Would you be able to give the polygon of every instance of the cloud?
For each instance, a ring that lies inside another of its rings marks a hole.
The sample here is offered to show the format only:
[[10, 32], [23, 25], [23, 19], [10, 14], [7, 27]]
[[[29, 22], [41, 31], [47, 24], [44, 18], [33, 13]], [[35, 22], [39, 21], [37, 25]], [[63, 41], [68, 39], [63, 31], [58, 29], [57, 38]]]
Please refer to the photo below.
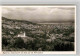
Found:
[[11, 19], [24, 20], [35, 22], [39, 22], [52, 21], [74, 21], [75, 13], [75, 8], [73, 7], [66, 7], [68, 8], [64, 7], [3, 7], [2, 9], [2, 13], [3, 17], [5, 17]]

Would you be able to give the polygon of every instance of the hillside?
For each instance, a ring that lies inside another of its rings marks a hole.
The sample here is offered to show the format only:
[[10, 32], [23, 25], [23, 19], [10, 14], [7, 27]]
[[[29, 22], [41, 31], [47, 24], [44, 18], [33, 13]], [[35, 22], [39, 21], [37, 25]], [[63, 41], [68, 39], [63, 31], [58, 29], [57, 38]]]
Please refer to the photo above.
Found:
[[9, 19], [2, 17], [2, 50], [5, 51], [74, 51], [74, 34], [75, 36], [74, 31], [75, 33], [74, 29], [74, 25], [72, 24], [63, 24], [59, 23], [55, 24], [56, 23], [52, 24], [39, 24], [41, 25], [37, 24], [27, 21], [19, 20], [15, 20]]
[[22, 20], [10, 19], [3, 17], [2, 16], [2, 21], [5, 21], [3, 23], [6, 21], [11, 21], [13, 23], [18, 22], [27, 24], [31, 24], [35, 25], [37, 23], [34, 23], [27, 21]]
[[[35, 28], [37, 25], [36, 23], [28, 22], [30, 21], [18, 20], [8, 19], [4, 17], [2, 17], [2, 32], [3, 36], [12, 36], [10, 35], [14, 36], [18, 34], [22, 31], [26, 31], [26, 33], [29, 29], [29, 31]], [[35, 26], [35, 27], [34, 28], [34, 26]]]

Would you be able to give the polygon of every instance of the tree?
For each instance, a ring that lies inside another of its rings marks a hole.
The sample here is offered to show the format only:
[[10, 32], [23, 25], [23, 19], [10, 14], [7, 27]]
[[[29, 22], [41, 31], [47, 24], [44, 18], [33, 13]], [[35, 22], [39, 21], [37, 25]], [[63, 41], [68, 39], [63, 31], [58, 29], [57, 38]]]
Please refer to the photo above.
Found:
[[20, 37], [15, 39], [15, 45], [14, 43], [15, 47], [20, 48], [24, 48], [24, 40]]
[[8, 45], [7, 38], [6, 37], [2, 37], [2, 45], [7, 46]]

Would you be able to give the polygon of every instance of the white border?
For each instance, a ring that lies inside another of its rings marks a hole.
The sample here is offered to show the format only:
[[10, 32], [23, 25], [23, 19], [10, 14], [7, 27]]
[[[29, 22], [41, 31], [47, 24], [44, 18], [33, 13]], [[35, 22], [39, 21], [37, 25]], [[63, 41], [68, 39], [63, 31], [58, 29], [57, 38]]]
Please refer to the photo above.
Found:
[[[75, 5], [71, 6], [70, 5], [66, 6], [61, 6], [63, 5], [57, 6], [54, 5], [50, 6], [52, 5], [40, 6], [33, 6], [29, 5], [31, 6], [0, 6], [0, 30], [1, 28], [0, 33], [1, 33], [0, 36], [0, 54], [4, 53], [2, 54], [6, 53], [7, 54], [14, 54], [12, 53], [17, 54], [15, 53], [20, 54], [76, 54], [76, 6]], [[74, 51], [2, 51], [2, 23], [1, 18], [2, 20], [1, 16], [2, 18], [2, 7], [74, 7], [75, 9], [75, 44], [74, 42], [75, 47]]]
[[2, 54], [2, 22], [1, 18], [2, 14], [2, 9], [0, 5], [0, 54]]

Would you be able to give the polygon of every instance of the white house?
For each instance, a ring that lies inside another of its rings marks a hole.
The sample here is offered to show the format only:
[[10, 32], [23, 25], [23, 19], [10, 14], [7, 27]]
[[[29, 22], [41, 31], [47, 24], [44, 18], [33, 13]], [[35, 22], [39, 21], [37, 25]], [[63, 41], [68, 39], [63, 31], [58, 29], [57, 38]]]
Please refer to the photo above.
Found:
[[25, 32], [20, 32], [17, 37], [26, 37], [26, 36]]

